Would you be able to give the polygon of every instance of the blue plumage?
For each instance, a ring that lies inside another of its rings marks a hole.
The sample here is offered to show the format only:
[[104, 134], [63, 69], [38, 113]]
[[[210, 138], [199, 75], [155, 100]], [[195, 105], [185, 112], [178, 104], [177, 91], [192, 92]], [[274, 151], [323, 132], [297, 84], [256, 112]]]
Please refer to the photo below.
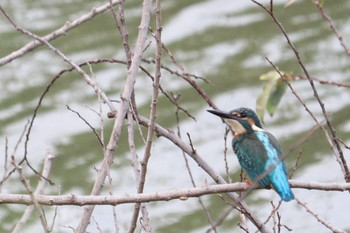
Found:
[[225, 118], [232, 127], [235, 132], [233, 141], [232, 142], [233, 149], [237, 156], [239, 162], [244, 171], [245, 171], [253, 182], [257, 182], [259, 186], [266, 187], [272, 186], [283, 200], [287, 202], [295, 198], [289, 186], [287, 175], [287, 169], [282, 157], [283, 152], [279, 143], [271, 133], [263, 130], [260, 121], [253, 110], [245, 108], [238, 108], [228, 113], [215, 110], [208, 110], [212, 113], [221, 117]]

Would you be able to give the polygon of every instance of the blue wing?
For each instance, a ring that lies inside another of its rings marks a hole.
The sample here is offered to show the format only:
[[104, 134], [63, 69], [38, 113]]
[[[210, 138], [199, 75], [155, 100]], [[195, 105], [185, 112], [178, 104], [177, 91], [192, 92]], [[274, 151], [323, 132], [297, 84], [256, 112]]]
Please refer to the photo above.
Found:
[[[248, 134], [244, 134], [239, 136], [233, 140], [233, 148], [237, 156], [239, 162], [241, 166], [245, 171], [248, 175], [250, 179], [254, 182], [258, 176], [264, 173], [265, 169], [265, 165], [268, 159], [268, 155], [264, 145], [259, 139], [255, 133], [250, 133]], [[259, 186], [268, 187], [270, 184], [269, 178], [266, 176], [258, 182]]]
[[[254, 181], [259, 177], [258, 185], [265, 187], [272, 185], [283, 200], [288, 201], [294, 198], [294, 196], [291, 192], [287, 177], [287, 169], [285, 164], [282, 160], [282, 150], [280, 145], [273, 135], [267, 132], [256, 132], [238, 136], [234, 141], [233, 139], [233, 148], [238, 158], [240, 164], [247, 173], [252, 181]], [[259, 176], [269, 169], [271, 170], [268, 175], [262, 178]]]

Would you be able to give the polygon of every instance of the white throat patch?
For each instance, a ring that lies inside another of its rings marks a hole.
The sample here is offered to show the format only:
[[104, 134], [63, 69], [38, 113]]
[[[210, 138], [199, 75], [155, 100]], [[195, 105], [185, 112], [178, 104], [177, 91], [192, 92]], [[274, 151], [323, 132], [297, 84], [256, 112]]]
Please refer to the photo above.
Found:
[[259, 127], [254, 124], [253, 123], [252, 128], [254, 131], [259, 131], [264, 132], [264, 130], [263, 129]]
[[[238, 135], [246, 133], [247, 131], [238, 121], [231, 119], [226, 119], [226, 121], [232, 128], [232, 129], [236, 132], [234, 133]], [[264, 132], [264, 130], [263, 129], [259, 127], [254, 124], [252, 125], [251, 126], [254, 131], [259, 131]]]
[[232, 128], [235, 132], [235, 134], [243, 134], [247, 132], [246, 130], [238, 121], [230, 119], [226, 119], [226, 121]]

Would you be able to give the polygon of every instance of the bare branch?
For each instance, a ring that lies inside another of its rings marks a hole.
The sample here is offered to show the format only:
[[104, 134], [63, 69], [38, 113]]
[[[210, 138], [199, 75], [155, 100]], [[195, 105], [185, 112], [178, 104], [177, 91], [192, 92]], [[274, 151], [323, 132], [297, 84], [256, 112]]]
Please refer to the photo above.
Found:
[[[28, 206], [24, 212], [21, 218], [17, 223], [12, 233], [19, 233], [22, 227], [29, 219], [34, 209], [34, 206]], [[49, 152], [47, 152], [45, 158], [42, 173], [42, 177], [48, 178], [51, 171], [51, 169], [52, 163], [55, 157]], [[47, 181], [48, 180], [44, 179], [41, 178], [33, 194], [36, 195], [40, 194], [42, 191]]]
[[[215, 226], [209, 210], [205, 205], [205, 204], [201, 197], [198, 197], [198, 201], [206, 215], [209, 223], [211, 227], [210, 226], [210, 230], [212, 230], [216, 233], [217, 233], [216, 226]], [[193, 187], [197, 187], [196, 183], [193, 176], [186, 154], [183, 151], [182, 154], [185, 162], [185, 166], [190, 178]], [[179, 109], [177, 109], [176, 114], [177, 133], [177, 135], [181, 138], [180, 120], [179, 117]], [[189, 140], [191, 141], [190, 135], [188, 134]]]
[[[151, 6], [152, 0], [144, 0], [141, 21], [139, 28], [139, 32], [133, 57], [131, 66], [129, 67], [127, 78], [121, 98], [122, 102], [119, 109], [117, 119], [116, 117], [112, 132], [103, 161], [91, 193], [91, 195], [99, 195], [103, 186], [103, 183], [106, 177], [108, 171], [110, 167], [113, 162], [113, 155], [119, 141], [121, 132], [126, 114], [129, 108], [130, 101], [133, 91], [136, 77], [142, 56], [145, 43], [147, 36], [147, 29], [149, 25], [150, 20], [150, 16]], [[84, 212], [79, 225], [76, 230], [77, 233], [83, 233], [86, 229], [92, 214], [94, 208], [91, 206], [84, 209]]]
[[9, 16], [3, 9], [0, 5], [0, 9], [8, 20], [16, 29], [17, 30], [26, 35], [40, 41], [44, 44], [51, 50], [55, 52], [58, 55], [67, 63], [73, 67], [84, 79], [87, 83], [87, 84], [91, 86], [97, 94], [99, 94], [108, 105], [111, 110], [116, 111], [114, 106], [109, 99], [105, 93], [98, 87], [96, 82], [92, 79], [91, 79], [89, 75], [76, 64], [65, 55], [59, 50], [53, 46], [47, 41], [43, 38], [36, 35], [35, 34], [24, 29], [15, 24], [14, 22]]
[[[126, 194], [93, 196], [89, 195], [85, 196], [79, 196], [71, 194], [65, 195], [33, 195], [38, 204], [51, 206], [56, 205], [77, 205], [81, 206], [86, 205], [118, 205], [131, 203], [135, 203], [157, 201], [167, 201], [177, 199], [184, 199], [183, 196], [188, 198], [211, 194], [224, 193], [228, 193], [246, 191], [250, 186], [242, 182], [236, 182], [238, 183], [212, 185], [201, 187], [174, 190], [150, 193], [132, 194]], [[289, 180], [290, 184], [292, 188], [326, 191], [346, 191], [350, 190], [350, 184], [346, 183], [330, 183], [308, 182]], [[19, 194], [0, 194], [0, 203], [4, 204], [7, 203], [29, 205], [33, 204], [33, 201], [29, 195]], [[256, 189], [263, 189], [259, 187]]]
[[[180, 138], [172, 132], [169, 131], [156, 124], [155, 126], [155, 130], [159, 136], [163, 136], [172, 142], [180, 148], [194, 160], [207, 174], [211, 176], [214, 181], [219, 184], [225, 184], [226, 182], [220, 175], [201, 158], [198, 154], [193, 152], [192, 147], [187, 144]], [[233, 193], [229, 193], [228, 195], [235, 203], [242, 213], [244, 213], [261, 232], [269, 232], [259, 219], [239, 197], [239, 196]], [[139, 121], [142, 125], [147, 126], [149, 120], [139, 115]]]
[[[151, 104], [150, 116], [150, 120], [148, 124], [148, 129], [144, 155], [141, 165], [141, 171], [138, 185], [137, 189], [138, 193], [142, 193], [144, 188], [148, 167], [148, 162], [150, 158], [151, 154], [151, 149], [153, 142], [153, 138], [155, 121], [157, 116], [157, 107], [159, 91], [160, 82], [161, 74], [161, 60], [162, 50], [161, 33], [162, 29], [161, 27], [160, 0], [156, 0], [156, 24], [157, 30], [155, 39], [157, 44], [156, 51], [156, 67], [155, 74], [153, 82], [153, 90]], [[149, 220], [147, 215], [146, 207], [136, 203], [134, 210], [133, 216], [131, 222], [130, 228], [128, 232], [133, 233], [135, 229], [139, 213], [140, 207], [142, 207], [143, 221], [143, 226], [146, 232], [147, 233], [151, 231], [149, 224]]]
[[69, 105], [66, 105], [66, 108], [70, 111], [74, 113], [82, 120], [83, 120], [86, 125], [91, 129], [93, 133], [96, 137], [100, 145], [101, 145], [102, 149], [104, 148], [104, 144], [101, 138], [94, 127], [83, 117], [82, 117], [80, 113], [70, 108]]
[[344, 175], [345, 180], [347, 180], [347, 174], [348, 174], [345, 168], [347, 167], [337, 150], [334, 146], [328, 132], [322, 124], [317, 120], [315, 116], [296, 92], [292, 86], [291, 85], [289, 81], [285, 79], [283, 75], [278, 68], [278, 67], [275, 66], [273, 62], [272, 62], [267, 58], [266, 57], [267, 60], [280, 76], [288, 86], [292, 92], [298, 100], [304, 107], [305, 109], [316, 123], [322, 130], [330, 147], [332, 150], [336, 158], [336, 160], [339, 164]]
[[[310, 77], [311, 79], [320, 83], [321, 84], [333, 85], [341, 87], [350, 88], [350, 84], [342, 82], [333, 81], [329, 80], [322, 80], [318, 78], [312, 77]], [[307, 77], [303, 76], [304, 75], [300, 75], [296, 77], [298, 77], [298, 78], [307, 80]]]
[[34, 207], [39, 218], [42, 226], [44, 229], [45, 233], [49, 233], [50, 232], [48, 228], [47, 222], [44, 211], [43, 210], [40, 206], [37, 200], [36, 201], [36, 196], [34, 192], [33, 192], [29, 182], [25, 177], [22, 170], [22, 167], [17, 164], [15, 160], [14, 156], [12, 156], [12, 163], [13, 165], [16, 169], [20, 177], [21, 182], [23, 183], [29, 195], [28, 195], [31, 201], [34, 205]]
[[319, 0], [313, 0], [312, 2], [316, 5], [319, 10], [320, 13], [324, 19], [328, 22], [329, 26], [334, 33], [347, 54], [348, 55], [350, 55], [350, 50], [345, 43], [342, 36], [340, 34], [336, 28], [336, 27], [332, 19], [324, 10]]
[[129, 68], [131, 64], [131, 57], [132, 55], [130, 49], [127, 29], [126, 29], [124, 13], [124, 4], [125, 0], [121, 0], [120, 4], [119, 5], [119, 14], [120, 20], [118, 20], [118, 17], [113, 8], [113, 4], [112, 0], [109, 0], [111, 7], [111, 11], [116, 25], [123, 41], [124, 48], [127, 60], [127, 68]]
[[[50, 41], [57, 38], [58, 37], [63, 36], [67, 34], [67, 32], [85, 22], [92, 19], [97, 15], [102, 13], [109, 9], [111, 6], [110, 2], [99, 7], [91, 9], [90, 13], [85, 14], [71, 22], [67, 21], [64, 25], [51, 33], [44, 36], [41, 38], [45, 41]], [[27, 53], [31, 51], [44, 44], [42, 41], [38, 40], [34, 40], [34, 41], [28, 43], [20, 49], [0, 59], [0, 66], [4, 65], [10, 62], [15, 59], [25, 55]], [[120, 0], [112, 0], [112, 6], [116, 5], [120, 3]]]
[[[332, 148], [335, 153], [337, 158], [341, 161], [341, 169], [344, 175], [345, 182], [350, 182], [350, 172], [341, 147], [337, 139], [336, 132], [330, 120], [324, 104], [321, 99], [316, 88], [315, 87], [314, 82], [311, 77], [302, 60], [299, 52], [290, 39], [286, 31], [281, 22], [280, 23], [274, 14], [273, 11], [268, 9], [263, 5], [254, 0], [250, 0], [258, 5], [268, 13], [271, 17], [280, 30], [287, 41], [288, 44], [294, 53], [299, 64], [304, 73], [308, 80], [312, 89], [314, 96], [318, 103], [322, 111], [324, 117], [326, 121], [327, 125], [330, 130], [332, 136], [331, 141], [333, 145]], [[272, 0], [271, 3], [272, 5]]]
[[303, 202], [297, 198], [295, 198], [295, 199], [299, 205], [303, 206], [306, 210], [308, 212], [312, 215], [323, 225], [332, 231], [332, 232], [337, 233], [345, 233], [345, 231], [339, 229], [331, 225], [331, 224], [321, 217], [307, 205], [308, 204]]

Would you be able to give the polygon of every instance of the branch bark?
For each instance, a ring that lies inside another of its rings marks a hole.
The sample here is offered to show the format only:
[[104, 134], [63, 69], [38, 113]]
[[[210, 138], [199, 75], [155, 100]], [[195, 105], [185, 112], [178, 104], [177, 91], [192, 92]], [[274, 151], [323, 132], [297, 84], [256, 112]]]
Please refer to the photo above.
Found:
[[[36, 194], [34, 195], [35, 199], [38, 204], [51, 206], [58, 205], [75, 205], [79, 206], [92, 205], [118, 205], [132, 203], [141, 203], [159, 201], [168, 201], [176, 199], [185, 200], [188, 198], [201, 196], [211, 194], [222, 193], [226, 193], [246, 191], [250, 186], [243, 182], [236, 182], [238, 183], [212, 185], [193, 188], [172, 190], [159, 192], [135, 194], [126, 194], [110, 195], [92, 196], [88, 195], [84, 196], [77, 196], [73, 194], [63, 195], [44, 195]], [[350, 190], [350, 184], [346, 183], [329, 183], [309, 182], [290, 180], [289, 182], [292, 188], [326, 191], [341, 191], [341, 192]], [[0, 194], [0, 204], [13, 204], [32, 205], [33, 201], [30, 195], [20, 194]], [[263, 189], [259, 187], [258, 189]]]
[[[111, 8], [111, 5], [116, 5], [120, 3], [120, 0], [114, 0], [110, 2], [112, 3], [108, 3], [96, 8], [91, 9], [91, 11], [74, 20], [71, 22], [67, 21], [63, 26], [52, 32], [42, 37], [42, 39], [46, 41], [50, 41], [57, 38], [58, 37], [66, 35], [68, 31], [93, 18], [97, 15], [102, 13]], [[0, 59], [0, 66], [2, 66], [18, 58], [23, 56], [29, 52], [44, 44], [42, 41], [38, 40], [34, 40], [34, 41], [27, 43], [25, 46]]]
[[[114, 124], [110, 140], [108, 144], [102, 165], [98, 173], [94, 186], [92, 190], [91, 195], [100, 195], [103, 185], [105, 179], [108, 171], [110, 167], [113, 162], [113, 156], [120, 138], [121, 131], [123, 127], [125, 117], [130, 105], [130, 101], [136, 79], [136, 77], [142, 56], [144, 49], [145, 42], [147, 38], [147, 33], [150, 20], [150, 16], [151, 6], [152, 0], [145, 0], [143, 3], [143, 8], [141, 22], [139, 27], [139, 31], [136, 44], [135, 49], [130, 68], [129, 67], [126, 83], [125, 82], [123, 93], [121, 98], [122, 102], [119, 109], [117, 117]], [[81, 220], [75, 232], [80, 233], [85, 232], [92, 214], [94, 207], [92, 206], [87, 206], [84, 210]]]
[[[28, 220], [31, 216], [32, 213], [34, 209], [34, 206], [28, 206], [24, 212], [21, 218], [17, 223], [12, 233], [18, 233], [22, 227]], [[44, 164], [42, 172], [42, 177], [48, 179], [51, 169], [52, 163], [55, 157], [50, 153], [48, 152], [45, 157]], [[36, 195], [40, 194], [43, 189], [44, 188], [47, 181], [45, 179], [41, 178], [34, 192], [34, 195]]]

